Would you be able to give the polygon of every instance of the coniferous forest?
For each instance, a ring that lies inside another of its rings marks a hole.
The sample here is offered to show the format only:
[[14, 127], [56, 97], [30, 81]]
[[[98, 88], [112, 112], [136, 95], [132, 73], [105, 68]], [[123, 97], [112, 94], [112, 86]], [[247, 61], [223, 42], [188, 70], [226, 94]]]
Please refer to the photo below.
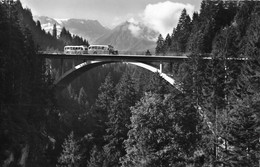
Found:
[[[212, 0], [202, 1], [200, 11], [189, 16], [184, 8], [177, 26], [173, 28], [173, 32], [165, 37], [159, 35], [155, 51], [157, 55], [188, 54], [189, 59], [182, 62], [164, 64], [165, 70], [179, 83], [177, 88], [169, 84], [158, 75], [127, 64], [112, 64], [92, 69], [75, 80], [62, 92], [56, 94], [53, 85], [53, 81], [59, 74], [58, 62], [51, 60], [47, 61], [37, 56], [37, 51], [44, 51], [55, 52], [62, 51], [64, 45], [89, 45], [87, 40], [72, 34], [64, 28], [59, 35], [54, 24], [53, 34], [44, 32], [39, 21], [34, 22], [30, 9], [23, 9], [20, 1], [12, 1], [0, 0], [0, 162], [0, 166], [9, 167], [151, 167], [260, 167], [260, 1], [232, 1]], [[67, 61], [64, 68], [69, 68], [73, 62]]]

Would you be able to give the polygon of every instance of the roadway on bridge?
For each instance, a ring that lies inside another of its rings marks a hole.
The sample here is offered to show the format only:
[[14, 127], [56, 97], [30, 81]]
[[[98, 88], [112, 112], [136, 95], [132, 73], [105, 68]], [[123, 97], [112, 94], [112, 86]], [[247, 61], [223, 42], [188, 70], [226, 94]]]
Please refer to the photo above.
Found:
[[78, 60], [103, 61], [120, 61], [125, 62], [123, 61], [132, 62], [171, 62], [182, 61], [188, 58], [188, 56], [186, 55], [181, 55], [167, 56], [147, 55], [123, 55], [121, 54], [117, 55], [97, 54], [75, 55], [69, 54], [61, 54], [39, 53], [38, 55], [45, 58], [56, 59], [69, 59]]

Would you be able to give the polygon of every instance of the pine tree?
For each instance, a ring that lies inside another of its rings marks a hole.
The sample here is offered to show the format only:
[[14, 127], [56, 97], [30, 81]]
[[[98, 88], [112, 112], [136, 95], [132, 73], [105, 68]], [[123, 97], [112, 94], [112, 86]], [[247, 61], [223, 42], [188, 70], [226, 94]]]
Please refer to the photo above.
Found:
[[176, 28], [173, 28], [173, 31], [171, 35], [171, 39], [172, 41], [171, 42], [170, 51], [168, 52], [173, 53], [177, 51], [177, 46], [174, 42], [176, 41], [173, 41], [177, 39], [174, 39], [175, 34], [176, 32]]
[[84, 39], [83, 41], [83, 45], [88, 46], [89, 46], [89, 42]]
[[89, 159], [88, 164], [87, 166], [90, 167], [103, 167], [104, 158], [103, 156], [103, 152], [98, 149], [96, 145], [94, 145], [94, 147], [92, 149], [90, 155], [91, 153], [90, 161]]
[[[145, 166], [158, 166], [163, 164], [160, 164], [163, 160], [160, 161], [161, 155], [157, 159], [156, 152], [157, 150], [159, 154], [159, 150], [155, 148], [157, 144], [159, 148], [159, 145], [161, 134], [163, 135], [163, 131], [164, 127], [161, 127], [161, 122], [166, 122], [159, 119], [163, 117], [158, 118], [159, 110], [163, 116], [165, 109], [162, 105], [162, 99], [155, 95], [150, 94], [146, 94], [135, 106], [134, 108], [131, 108], [132, 115], [131, 120], [130, 130], [128, 133], [128, 138], [125, 142], [125, 145], [127, 154], [121, 159], [122, 167]], [[157, 128], [160, 134], [156, 135]], [[168, 130], [168, 134], [171, 135], [171, 134]], [[170, 162], [165, 161], [166, 164]], [[158, 143], [155, 141], [158, 139]], [[164, 118], [169, 118], [168, 116]], [[164, 142], [162, 139], [162, 143]]]
[[203, 46], [204, 48], [203, 39], [203, 33], [201, 29], [200, 17], [198, 13], [194, 12], [191, 23], [192, 27], [191, 33], [189, 39], [187, 43], [186, 51], [189, 52], [198, 53], [202, 53], [204, 51]]
[[170, 49], [172, 40], [170, 35], [168, 33], [165, 39], [164, 44], [165, 52], [168, 53]]
[[36, 25], [36, 26], [40, 31], [41, 29], [41, 24], [39, 20], [37, 20]]
[[146, 92], [150, 92], [159, 94], [163, 96], [166, 94], [170, 93], [171, 87], [160, 75], [159, 73], [156, 73], [152, 74], [150, 78], [150, 82], [149, 83], [145, 85], [144, 91]]
[[[174, 32], [172, 39], [171, 45], [174, 45], [171, 47], [173, 50], [171, 51], [176, 52], [184, 52], [186, 51], [186, 47], [188, 40], [189, 37], [191, 32], [191, 20], [189, 16], [186, 11], [186, 9], [184, 9], [181, 14], [178, 24]], [[175, 47], [176, 50], [174, 50]]]
[[65, 29], [67, 28], [63, 27], [60, 34], [60, 38], [59, 39], [63, 41], [65, 44], [66, 45], [70, 45], [72, 42], [72, 37], [71, 33], [67, 30]]
[[1, 76], [0, 79], [1, 80], [0, 85], [1, 85], [0, 90], [1, 91], [0, 96], [0, 100], [1, 106], [4, 102], [4, 98], [5, 92], [4, 94], [5, 86], [5, 78], [7, 74], [6, 69], [8, 54], [8, 43], [10, 39], [10, 37], [8, 37], [8, 32], [9, 30], [7, 13], [6, 8], [4, 5], [5, 4], [0, 3], [0, 21], [1, 19], [0, 26], [0, 37], [1, 35], [0, 42], [0, 62], [1, 60], [0, 67], [0, 71], [1, 69], [0, 76]]
[[[1, 117], [0, 131], [2, 132], [6, 130], [9, 133], [0, 133], [1, 139], [8, 139], [8, 148], [4, 143], [4, 147], [1, 147], [1, 153], [12, 147], [17, 149], [10, 151], [14, 154], [21, 152], [20, 148], [29, 148], [30, 153], [25, 160], [28, 165], [34, 166], [46, 160], [46, 156], [44, 153], [47, 141], [42, 138], [43, 129], [46, 130], [46, 119], [48, 114], [51, 110], [53, 104], [51, 98], [52, 93], [49, 87], [49, 81], [45, 73], [45, 69], [43, 61], [36, 56], [36, 49], [32, 33], [27, 27], [22, 24], [23, 19], [21, 13], [24, 12], [20, 1], [6, 1], [4, 2], [0, 2], [1, 24], [0, 29], [1, 39], [6, 41], [0, 41], [1, 67], [1, 88], [0, 103], [1, 107], [0, 111]], [[19, 158], [22, 158], [18, 156], [14, 158], [14, 164], [18, 164]], [[21, 145], [17, 143], [25, 143]]]
[[250, 18], [251, 13], [254, 11], [254, 6], [256, 6], [258, 2], [256, 1], [249, 1], [245, 2], [241, 2], [240, 5], [239, 9], [234, 19], [235, 20], [235, 24], [236, 24], [239, 30], [239, 32], [240, 38], [246, 35], [246, 32], [247, 28], [251, 21], [250, 20], [251, 16]]
[[212, 44], [215, 36], [223, 27], [231, 25], [231, 23], [233, 20], [235, 16], [237, 11], [236, 2], [230, 1], [214, 1], [210, 0], [208, 1], [202, 1], [200, 14], [195, 14], [193, 15], [192, 24], [192, 31], [191, 35], [189, 39], [188, 46], [189, 47], [185, 49], [188, 51], [199, 53], [210, 53], [212, 50]]
[[[253, 61], [245, 61], [242, 66], [240, 76], [236, 79], [240, 82], [238, 82], [234, 91], [233, 96], [236, 101], [231, 101], [232, 106], [230, 111], [229, 118], [230, 121], [227, 124], [228, 130], [227, 136], [231, 149], [229, 149], [227, 153], [224, 152], [224, 157], [227, 163], [232, 165], [234, 164], [242, 166], [255, 166], [259, 165], [259, 152], [260, 144], [256, 141], [259, 140], [259, 131], [256, 130], [259, 129], [260, 125], [258, 113], [259, 107], [259, 93], [260, 91], [259, 86], [260, 76], [258, 75], [260, 68], [258, 63], [259, 59], [258, 55], [260, 51], [258, 44], [259, 38], [260, 37], [259, 20], [260, 16], [257, 10], [253, 10], [250, 19], [250, 23], [247, 27], [246, 33], [244, 39], [243, 44], [246, 44], [240, 50], [241, 54]], [[244, 27], [243, 23], [237, 27], [239, 33], [237, 34], [241, 35], [241, 30], [242, 30], [240, 26]], [[257, 8], [257, 5], [254, 7]]]
[[94, 106], [92, 109], [91, 113], [96, 120], [97, 120], [95, 133], [96, 141], [96, 142], [101, 143], [103, 147], [104, 139], [104, 135], [106, 135], [107, 124], [106, 124], [109, 120], [108, 116], [111, 111], [113, 107], [113, 102], [115, 98], [115, 87], [111, 77], [111, 76], [110, 72], [106, 77], [104, 83], [103, 82], [99, 88], [99, 92], [98, 97]]
[[[108, 116], [106, 115], [111, 111], [112, 103], [114, 99], [115, 95], [115, 91], [114, 84], [111, 77], [111, 76], [110, 72], [106, 77], [104, 83], [102, 83], [99, 89], [100, 94], [99, 92], [98, 98], [95, 105], [96, 107], [96, 112], [97, 112], [104, 116]], [[105, 119], [104, 121], [106, 121]]]
[[82, 87], [79, 92], [78, 99], [78, 104], [85, 110], [89, 108], [89, 104], [87, 99], [87, 95], [83, 87]]
[[149, 50], [148, 49], [145, 53], [145, 55], [150, 56], [151, 54]]
[[227, 137], [228, 145], [229, 149], [223, 153], [226, 153], [223, 158], [226, 163], [230, 165], [247, 166], [258, 166], [260, 144], [259, 143], [259, 132], [255, 131], [260, 128], [260, 122], [258, 118], [257, 119], [257, 114], [260, 108], [259, 94], [254, 94], [256, 95], [246, 97], [234, 104], [232, 109], [229, 114], [229, 118], [230, 120], [227, 124], [228, 129], [229, 129]]
[[157, 94], [147, 93], [135, 106], [131, 108], [132, 115], [131, 120], [130, 130], [128, 133], [128, 138], [125, 142], [125, 145], [127, 153], [121, 160], [124, 167], [139, 166], [180, 166], [188, 163], [189, 159], [193, 156], [193, 154], [196, 149], [200, 136], [198, 133], [196, 128], [199, 120], [195, 110], [188, 102], [183, 101], [183, 96], [178, 95], [174, 96], [169, 95], [164, 97]]
[[156, 47], [155, 51], [156, 55], [163, 54], [165, 53], [164, 46], [164, 40], [161, 34], [158, 36], [158, 38], [156, 43]]
[[[211, 121], [214, 128], [211, 139], [208, 139], [208, 145], [206, 149], [210, 157], [212, 158], [210, 163], [215, 165], [219, 163], [231, 165], [238, 164], [242, 166], [252, 166], [242, 154], [246, 154], [245, 150], [237, 152], [233, 150], [240, 148], [233, 143], [242, 144], [247, 144], [242, 140], [237, 137], [250, 131], [248, 128], [254, 125], [247, 126], [250, 123], [248, 117], [252, 117], [253, 113], [241, 106], [245, 105], [248, 101], [249, 95], [257, 90], [251, 91], [252, 84], [249, 80], [250, 76], [250, 70], [252, 66], [248, 66], [247, 62], [241, 62], [229, 59], [231, 58], [236, 58], [240, 55], [251, 55], [242, 53], [246, 50], [245, 42], [249, 39], [244, 39], [241, 35], [241, 25], [233, 24], [232, 26], [226, 27], [217, 34], [213, 42], [213, 54], [212, 61], [210, 61], [207, 69], [208, 77], [205, 78], [202, 97], [204, 98], [202, 107], [207, 111], [207, 114]], [[246, 121], [245, 126], [248, 127], [240, 131], [236, 130], [236, 135], [233, 130], [236, 129], [239, 124], [244, 124], [239, 120], [242, 119]], [[217, 28], [221, 24], [227, 24], [219, 20], [216, 26], [213, 27]], [[252, 116], [247, 116], [243, 114], [245, 112]], [[242, 43], [244, 47], [239, 47]], [[254, 37], [257, 35], [254, 32]], [[258, 23], [255, 20], [254, 23]], [[246, 104], [250, 106], [250, 103]]]
[[68, 139], [65, 139], [65, 140], [62, 147], [63, 147], [63, 151], [61, 155], [58, 160], [58, 166], [61, 167], [78, 167], [80, 162], [81, 156], [79, 152], [79, 144], [78, 146], [76, 139], [75, 141], [73, 130], [68, 137]]
[[53, 26], [53, 30], [52, 35], [56, 40], [57, 37], [57, 33], [56, 22]]
[[123, 141], [127, 138], [128, 126], [130, 123], [130, 115], [131, 117], [130, 107], [134, 105], [137, 99], [137, 95], [135, 91], [133, 79], [131, 78], [130, 74], [126, 73], [125, 73], [116, 87], [116, 93], [115, 97], [116, 97], [113, 103], [112, 108], [108, 116], [108, 120], [107, 124], [108, 128], [106, 129], [107, 133], [105, 137], [105, 141], [109, 143], [104, 146], [104, 150], [106, 155], [106, 159], [108, 166], [119, 166], [119, 159], [126, 154], [123, 145]]

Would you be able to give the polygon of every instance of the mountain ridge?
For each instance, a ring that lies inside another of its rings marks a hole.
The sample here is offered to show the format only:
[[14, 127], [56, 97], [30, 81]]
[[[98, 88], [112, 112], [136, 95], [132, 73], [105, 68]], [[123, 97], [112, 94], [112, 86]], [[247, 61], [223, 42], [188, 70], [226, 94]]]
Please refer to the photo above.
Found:
[[89, 41], [91, 43], [95, 41], [98, 38], [107, 33], [111, 30], [102, 26], [97, 20], [73, 19], [75, 18], [65, 19], [56, 19], [45, 16], [34, 16], [34, 20], [37, 21], [38, 19], [41, 23], [42, 28], [46, 31], [52, 33], [53, 25], [56, 24], [56, 26], [58, 34], [61, 32], [62, 27], [64, 27], [72, 33], [82, 37]]
[[149, 50], [153, 52], [154, 48], [155, 48], [156, 44], [155, 42], [159, 34], [159, 33], [155, 31], [140, 23], [130, 21], [126, 21], [120, 24], [111, 30], [105, 27], [97, 20], [75, 19], [76, 18], [66, 19], [54, 19], [49, 17], [43, 16], [34, 16], [35, 21], [38, 20], [40, 21], [43, 29], [48, 32], [52, 33], [53, 25], [56, 24], [58, 35], [60, 32], [63, 26], [72, 33], [80, 36], [88, 40], [90, 44], [110, 44], [114, 46], [116, 50], [125, 51], [144, 51]]
[[96, 43], [100, 43], [100, 44], [104, 43], [108, 43], [112, 45], [122, 51], [138, 51], [154, 50], [156, 43], [155, 41], [159, 33], [152, 30], [145, 26], [140, 23], [135, 23], [127, 21], [123, 23], [122, 23], [114, 28], [110, 33], [106, 34], [98, 39], [97, 38]]

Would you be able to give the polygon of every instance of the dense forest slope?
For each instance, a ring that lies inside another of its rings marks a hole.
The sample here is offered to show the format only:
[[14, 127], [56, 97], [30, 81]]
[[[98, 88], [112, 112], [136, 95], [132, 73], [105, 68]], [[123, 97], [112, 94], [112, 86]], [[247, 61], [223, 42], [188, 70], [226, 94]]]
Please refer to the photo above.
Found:
[[[259, 91], [259, 77], [260, 47], [259, 43], [260, 39], [260, 1], [215, 1], [202, 1], [200, 13], [193, 13], [192, 20], [185, 10], [183, 10], [177, 26], [171, 35], [167, 35], [165, 39], [160, 35], [157, 41], [156, 54], [166, 54], [187, 52], [190, 53], [190, 60], [183, 64], [176, 70], [176, 66], [170, 65], [169, 70], [173, 72], [182, 82], [184, 87], [183, 91], [189, 94], [187, 98], [201, 110], [204, 118], [204, 122], [208, 122], [209, 134], [202, 130], [200, 142], [194, 153], [195, 159], [199, 163], [199, 166], [234, 166], [258, 166], [259, 157], [257, 158], [259, 147], [260, 122], [259, 107], [260, 102]], [[204, 53], [210, 54], [212, 59], [208, 61], [203, 60]], [[127, 162], [129, 162], [134, 155], [129, 151]]]
[[25, 164], [29, 166], [37, 166], [39, 163], [47, 161], [44, 155], [45, 150], [53, 144], [53, 140], [48, 132], [50, 125], [55, 119], [56, 114], [53, 111], [54, 100], [52, 90], [50, 89], [51, 83], [50, 76], [45, 73], [45, 65], [43, 61], [36, 56], [36, 50], [37, 46], [34, 42], [31, 30], [21, 21], [22, 11], [26, 13], [27, 11], [23, 10], [20, 2], [6, 1], [0, 3], [0, 56], [0, 92], [0, 142], [2, 143], [0, 149], [0, 166], [25, 166]]
[[88, 45], [88, 42], [84, 39], [83, 38], [78, 36], [79, 35], [73, 35], [67, 30], [63, 27], [61, 28], [60, 33], [59, 35], [56, 26], [55, 28], [53, 23], [52, 33], [48, 32], [47, 32], [42, 28], [41, 23], [40, 21], [35, 22], [33, 19], [32, 13], [31, 13], [30, 9], [24, 9], [20, 7], [16, 10], [18, 10], [20, 19], [20, 24], [24, 27], [28, 28], [30, 31], [32, 35], [34, 41], [40, 51], [52, 51], [56, 50], [63, 51], [64, 46], [69, 44], [73, 45], [80, 45], [78, 44], [84, 45]]

